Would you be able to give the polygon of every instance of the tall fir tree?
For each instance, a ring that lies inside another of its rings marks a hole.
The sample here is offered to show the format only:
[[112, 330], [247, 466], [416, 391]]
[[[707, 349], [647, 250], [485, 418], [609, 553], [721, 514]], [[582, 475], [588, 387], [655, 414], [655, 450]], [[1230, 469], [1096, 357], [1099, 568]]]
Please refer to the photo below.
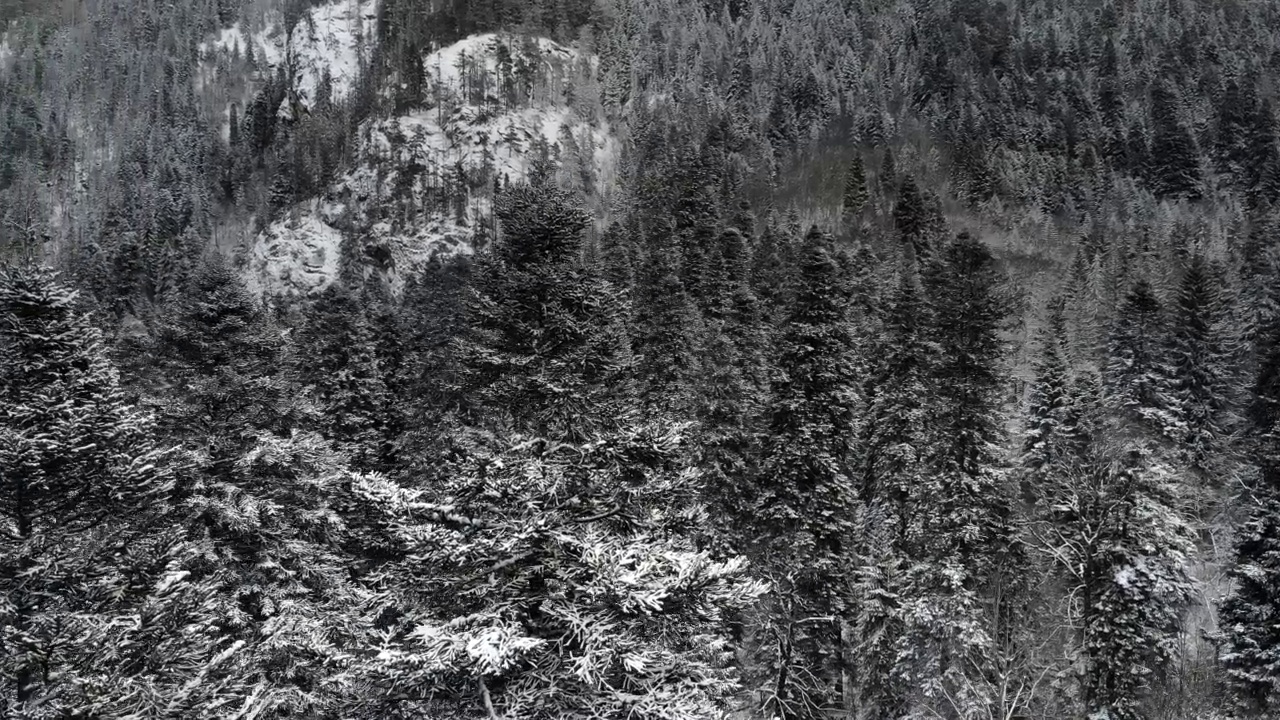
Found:
[[936, 708], [949, 695], [964, 706], [982, 701], [972, 694], [974, 667], [983, 667], [982, 645], [991, 640], [987, 628], [1004, 622], [985, 607], [982, 600], [1021, 559], [1011, 525], [1012, 495], [997, 449], [1004, 438], [1000, 409], [1006, 347], [1001, 334], [1012, 308], [1004, 278], [988, 248], [969, 234], [960, 234], [926, 265], [923, 279], [929, 319], [928, 330], [938, 347], [938, 361], [932, 364], [927, 382], [934, 442], [924, 451], [929, 477], [917, 493], [918, 537], [912, 555], [916, 562], [909, 579], [911, 600], [906, 609], [920, 703]]
[[1221, 277], [1200, 253], [1192, 256], [1184, 273], [1176, 295], [1167, 353], [1169, 368], [1168, 398], [1172, 440], [1177, 443], [1183, 464], [1204, 481], [1215, 475], [1222, 477], [1227, 469], [1223, 464], [1233, 430], [1232, 411], [1233, 380], [1236, 376], [1233, 359], [1237, 354], [1233, 350], [1227, 322], [1228, 309], [1221, 293]]
[[842, 211], [846, 217], [853, 217], [862, 211], [869, 199], [866, 177], [861, 152], [856, 150], [845, 174], [842, 199]]
[[113, 367], [108, 363], [101, 334], [76, 307], [76, 294], [58, 281], [52, 270], [31, 266], [0, 268], [0, 475], [0, 514], [5, 602], [0, 660], [5, 687], [0, 694], [0, 711], [20, 718], [53, 711], [71, 712], [84, 699], [75, 685], [95, 670], [75, 665], [95, 654], [79, 644], [97, 641], [84, 619], [96, 613], [119, 612], [126, 603], [111, 593], [137, 593], [120, 575], [138, 571], [127, 554], [132, 543], [142, 550], [151, 549], [135, 535], [158, 504], [167, 501], [173, 482], [169, 461], [153, 439], [147, 418], [126, 404]]
[[1159, 436], [1169, 424], [1166, 409], [1167, 372], [1163, 352], [1167, 336], [1167, 324], [1163, 309], [1149, 282], [1139, 279], [1128, 292], [1116, 314], [1108, 337], [1108, 360], [1103, 376], [1104, 388], [1114, 411], [1141, 427], [1142, 432]]
[[620, 292], [580, 262], [581, 238], [589, 219], [567, 194], [545, 185], [512, 187], [502, 194], [498, 210], [502, 232], [491, 255], [485, 258], [477, 271], [475, 295], [469, 305], [469, 331], [460, 339], [457, 349], [460, 387], [474, 425], [481, 426], [504, 414], [519, 431], [547, 437], [575, 437], [600, 424], [611, 425], [628, 415], [632, 389], [632, 358], [624, 325], [630, 312]]
[[1280, 339], [1280, 322], [1272, 321], [1265, 329], [1262, 357], [1255, 382], [1250, 412], [1251, 450], [1256, 460], [1257, 470], [1243, 495], [1246, 518], [1237, 532], [1231, 576], [1234, 581], [1231, 591], [1221, 602], [1219, 609], [1221, 639], [1219, 658], [1225, 670], [1235, 705], [1245, 717], [1271, 717], [1280, 705], [1280, 631], [1273, 619], [1280, 614], [1280, 438]]
[[767, 622], [789, 638], [772, 660], [776, 668], [765, 709], [789, 717], [809, 717], [837, 699], [842, 666], [839, 618], [848, 610], [848, 595], [841, 578], [850, 553], [857, 496], [853, 475], [856, 460], [852, 443], [860, 403], [853, 346], [844, 305], [840, 302], [839, 274], [830, 237], [814, 227], [807, 234], [798, 271], [797, 291], [776, 348], [777, 366], [760, 478], [750, 505], [749, 519], [759, 536], [758, 553], [775, 583]]
[[1199, 199], [1203, 193], [1202, 184], [1203, 180], [1199, 162], [1199, 152], [1192, 135], [1180, 118], [1176, 93], [1166, 85], [1160, 85], [1153, 90], [1151, 117], [1152, 136], [1150, 153], [1151, 161], [1151, 180], [1154, 192], [1159, 198], [1174, 198]]

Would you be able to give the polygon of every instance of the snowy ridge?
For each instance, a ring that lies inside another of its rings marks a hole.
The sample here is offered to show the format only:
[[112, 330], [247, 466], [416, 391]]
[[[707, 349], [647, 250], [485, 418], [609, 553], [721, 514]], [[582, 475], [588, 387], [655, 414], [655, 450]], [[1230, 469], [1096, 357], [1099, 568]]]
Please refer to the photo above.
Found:
[[[360, 245], [349, 254], [386, 273], [394, 288], [400, 288], [407, 273], [430, 259], [471, 252], [477, 236], [492, 236], [494, 180], [516, 182], [527, 178], [543, 153], [559, 160], [561, 182], [573, 183], [586, 197], [603, 197], [612, 180], [619, 143], [603, 120], [587, 121], [558, 98], [555, 90], [574, 71], [594, 69], [594, 59], [545, 39], [520, 39], [489, 34], [471, 37], [426, 56], [423, 63], [428, 86], [423, 98], [436, 104], [397, 117], [368, 120], [360, 129], [353, 165], [330, 186], [322, 199], [303, 202], [261, 234], [250, 249], [248, 269], [253, 287], [264, 296], [306, 294], [321, 290], [336, 279], [337, 267], [318, 260], [334, 256], [343, 236]], [[500, 47], [525, 68], [541, 75], [537, 98], [508, 103], [497, 100]], [[491, 88], [494, 92], [477, 92], [476, 87]]]

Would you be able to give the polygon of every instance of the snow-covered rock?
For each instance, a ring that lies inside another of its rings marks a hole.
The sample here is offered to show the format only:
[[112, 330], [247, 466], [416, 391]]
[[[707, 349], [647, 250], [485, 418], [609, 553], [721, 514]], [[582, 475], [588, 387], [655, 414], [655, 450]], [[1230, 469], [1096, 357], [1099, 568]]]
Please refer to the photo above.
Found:
[[268, 294], [280, 288], [290, 288], [303, 293], [318, 291], [329, 285], [338, 272], [341, 253], [342, 233], [324, 221], [320, 213], [293, 213], [273, 223], [257, 237], [249, 252], [248, 263], [253, 270], [246, 279], [250, 290], [260, 294]]
[[[565, 101], [561, 87], [570, 79], [594, 72], [595, 60], [545, 39], [526, 39], [488, 34], [469, 38], [424, 57], [424, 107], [400, 116], [369, 120], [360, 128], [353, 163], [329, 187], [322, 198], [301, 203], [259, 235], [249, 252], [250, 283], [264, 295], [308, 294], [324, 288], [334, 280], [339, 266], [315, 260], [320, 255], [333, 259], [343, 237], [355, 245], [347, 251], [384, 274], [398, 287], [414, 268], [433, 258], [471, 252], [477, 237], [492, 236], [494, 180], [516, 182], [527, 178], [541, 156], [559, 157], [560, 180], [576, 187], [584, 197], [603, 198], [613, 177], [618, 142], [603, 119], [585, 119]], [[538, 79], [538, 92], [514, 102], [499, 98], [499, 57], [510, 57]]]
[[[350, 94], [362, 68], [370, 61], [376, 42], [378, 0], [337, 0], [309, 8], [294, 25], [286, 28], [284, 15], [272, 12], [260, 27], [249, 29], [238, 23], [224, 29], [198, 46], [201, 61], [196, 76], [197, 90], [220, 86], [226, 91], [221, 106], [224, 139], [228, 138], [231, 103], [246, 104], [263, 79], [283, 70], [289, 79], [292, 97], [281, 104], [279, 113], [288, 118], [294, 101], [303, 107], [311, 107], [323, 78], [327, 75], [331, 83], [333, 99], [340, 100]], [[258, 82], [241, 82], [246, 77], [256, 77]], [[254, 73], [247, 67], [251, 58]]]

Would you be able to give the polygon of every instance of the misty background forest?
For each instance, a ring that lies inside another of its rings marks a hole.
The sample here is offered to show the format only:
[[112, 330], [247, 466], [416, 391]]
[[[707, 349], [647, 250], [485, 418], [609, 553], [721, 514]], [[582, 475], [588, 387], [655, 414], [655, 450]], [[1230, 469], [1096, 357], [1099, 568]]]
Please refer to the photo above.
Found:
[[0, 0], [0, 718], [651, 720], [1222, 720], [1280, 717], [1280, 4], [1259, 0]]

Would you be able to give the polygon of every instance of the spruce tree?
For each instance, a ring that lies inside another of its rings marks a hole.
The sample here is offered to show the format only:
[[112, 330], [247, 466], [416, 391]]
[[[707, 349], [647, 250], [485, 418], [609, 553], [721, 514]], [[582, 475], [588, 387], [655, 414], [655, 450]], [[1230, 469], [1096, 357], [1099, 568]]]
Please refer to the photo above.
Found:
[[906, 175], [901, 182], [898, 198], [894, 206], [893, 213], [894, 225], [898, 232], [901, 242], [912, 250], [917, 258], [924, 259], [930, 255], [929, 242], [929, 210], [924, 196], [912, 175]]
[[281, 713], [322, 714], [329, 711], [340, 688], [324, 683], [346, 663], [342, 647], [366, 641], [361, 625], [352, 622], [368, 598], [356, 584], [342, 554], [350, 529], [338, 509], [357, 477], [346, 454], [312, 430], [320, 421], [290, 369], [296, 367], [258, 302], [247, 292], [236, 273], [220, 258], [212, 257], [198, 270], [186, 292], [164, 316], [153, 345], [159, 371], [145, 387], [162, 409], [162, 427], [194, 454], [191, 483], [178, 489], [189, 537], [199, 553], [188, 568], [192, 578], [215, 589], [216, 634], [244, 648], [236, 657], [237, 671], [261, 685], [255, 702]]
[[298, 352], [295, 359], [298, 379], [310, 387], [319, 407], [322, 432], [329, 438], [350, 448], [358, 465], [370, 469], [374, 467], [390, 422], [385, 410], [387, 403], [387, 376], [379, 361], [378, 345], [366, 306], [346, 288], [335, 284], [324, 290], [305, 310], [302, 326], [297, 333]]
[[185, 555], [166, 512], [174, 482], [175, 454], [160, 448], [151, 419], [127, 404], [115, 370], [108, 361], [102, 335], [78, 308], [76, 294], [45, 267], [0, 267], [0, 488], [0, 585], [7, 599], [0, 611], [0, 715], [11, 717], [126, 713], [131, 706], [145, 708], [167, 696], [176, 708], [195, 696], [212, 702], [219, 690], [182, 688], [197, 679], [187, 666], [160, 667], [164, 662], [212, 664], [213, 638], [182, 638], [183, 631], [198, 631], [201, 599], [174, 573]]
[[[971, 686], [975, 667], [984, 667], [980, 648], [987, 640], [986, 623], [1003, 624], [1004, 618], [986, 617], [980, 598], [1021, 559], [1011, 526], [1011, 492], [996, 449], [1004, 439], [999, 393], [1004, 381], [1005, 344], [1001, 334], [1011, 310], [1004, 279], [987, 247], [966, 233], [949, 243], [926, 267], [923, 280], [928, 311], [928, 332], [939, 348], [927, 380], [931, 429], [935, 440], [925, 449], [926, 483], [917, 491], [918, 535], [911, 554], [916, 561], [908, 579], [910, 601], [904, 611], [908, 618], [908, 652], [915, 662], [914, 678], [920, 693], [919, 702], [935, 707]], [[967, 696], [964, 705], [979, 700]]]
[[1160, 435], [1169, 424], [1166, 412], [1166, 372], [1163, 355], [1166, 339], [1166, 322], [1163, 310], [1150, 284], [1145, 280], [1139, 280], [1126, 295], [1115, 317], [1108, 339], [1108, 360], [1103, 376], [1104, 388], [1114, 410], [1140, 426], [1149, 434]]
[[659, 422], [604, 433], [588, 442], [549, 442], [517, 435], [509, 448], [452, 462], [446, 474], [429, 489], [410, 491], [386, 486], [373, 497], [390, 510], [388, 523], [407, 553], [386, 572], [391, 595], [405, 599], [373, 653], [363, 656], [356, 677], [369, 692], [362, 711], [372, 718], [392, 715], [468, 717], [472, 714], [540, 720], [581, 717], [693, 720], [724, 716], [739, 687], [731, 663], [734, 653], [724, 630], [727, 618], [749, 609], [765, 588], [747, 578], [743, 558], [714, 559], [691, 542], [699, 519], [697, 474], [680, 459], [688, 454], [676, 429]]
[[1172, 318], [1168, 354], [1170, 385], [1167, 391], [1172, 435], [1187, 466], [1203, 476], [1218, 465], [1229, 441], [1232, 380], [1234, 373], [1231, 348], [1226, 326], [1227, 310], [1220, 292], [1221, 279], [1202, 255], [1196, 254], [1191, 258], [1178, 289]]
[[541, 436], [566, 437], [588, 432], [596, 423], [613, 424], [627, 415], [631, 386], [632, 360], [622, 323], [630, 313], [619, 291], [580, 263], [581, 237], [589, 218], [566, 194], [547, 185], [513, 187], [502, 194], [497, 211], [502, 231], [493, 251], [477, 269], [476, 292], [469, 305], [469, 330], [458, 343], [459, 391], [477, 428], [505, 415], [519, 430]]
[[1248, 187], [1251, 182], [1246, 169], [1250, 164], [1250, 137], [1256, 116], [1258, 101], [1255, 84], [1248, 78], [1230, 78], [1227, 83], [1223, 96], [1217, 107], [1216, 130], [1216, 166], [1219, 172], [1229, 175], [1235, 184]]
[[1024, 432], [1022, 465], [1032, 477], [1049, 469], [1058, 464], [1064, 452], [1070, 452], [1071, 414], [1071, 380], [1069, 367], [1063, 348], [1066, 327], [1062, 300], [1052, 302], [1048, 322], [1039, 334], [1040, 354], [1035, 367], [1036, 376], [1029, 399], [1029, 412]]
[[854, 156], [845, 174], [842, 199], [842, 210], [846, 217], [855, 216], [862, 211], [868, 200], [869, 196], [861, 152], [855, 151]]
[[859, 525], [854, 591], [853, 652], [856, 658], [852, 706], [865, 717], [897, 716], [903, 712], [911, 688], [899, 655], [905, 631], [903, 608], [906, 572], [918, 536], [912, 528], [917, 512], [918, 493], [925, 485], [927, 472], [923, 460], [931, 441], [927, 380], [936, 349], [927, 339], [927, 316], [914, 267], [903, 267], [896, 287], [888, 299], [881, 338], [870, 349], [872, 376], [864, 385], [867, 407], [860, 444], [858, 481], [862, 510]]
[[1199, 153], [1192, 135], [1179, 118], [1176, 95], [1167, 87], [1162, 85], [1153, 90], [1151, 118], [1152, 136], [1150, 155], [1151, 159], [1151, 180], [1154, 192], [1159, 198], [1177, 198], [1198, 199], [1202, 194], [1202, 179], [1199, 164]]
[[1236, 705], [1245, 717], [1270, 717], [1280, 705], [1280, 631], [1273, 619], [1280, 613], [1280, 444], [1280, 342], [1275, 341], [1280, 325], [1273, 322], [1267, 327], [1268, 337], [1254, 387], [1254, 397], [1250, 414], [1251, 443], [1258, 469], [1244, 496], [1247, 518], [1238, 530], [1231, 573], [1234, 587], [1219, 607], [1221, 638], [1219, 654]]
[[[815, 227], [808, 232], [802, 254], [795, 296], [776, 348], [777, 362], [760, 478], [752, 498], [750, 517], [759, 536], [758, 553], [775, 582], [768, 622], [790, 639], [771, 660], [778, 669], [765, 709], [789, 717], [809, 717], [837, 697], [836, 679], [841, 668], [839, 618], [849, 603], [840, 579], [850, 554], [857, 494], [852, 474], [855, 460], [851, 439], [859, 405], [858, 385], [846, 312], [839, 298], [839, 269], [832, 257], [832, 240]], [[803, 678], [813, 672], [811, 685]]]

